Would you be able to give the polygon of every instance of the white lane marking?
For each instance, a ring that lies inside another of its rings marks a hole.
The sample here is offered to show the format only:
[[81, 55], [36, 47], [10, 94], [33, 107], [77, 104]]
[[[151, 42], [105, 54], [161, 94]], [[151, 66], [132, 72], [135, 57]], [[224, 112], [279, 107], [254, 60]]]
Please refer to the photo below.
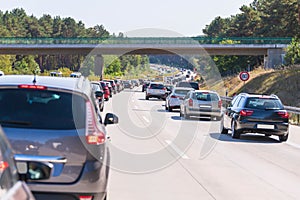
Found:
[[189, 159], [189, 157], [182, 152], [179, 148], [170, 141], [169, 140], [165, 140], [165, 142], [169, 145], [171, 146], [169, 147], [173, 147], [172, 148], [181, 158], [185, 159]]
[[287, 144], [300, 149], [300, 145], [295, 143], [289, 142], [287, 142]]
[[150, 123], [150, 121], [144, 116], [141, 117], [148, 123]]

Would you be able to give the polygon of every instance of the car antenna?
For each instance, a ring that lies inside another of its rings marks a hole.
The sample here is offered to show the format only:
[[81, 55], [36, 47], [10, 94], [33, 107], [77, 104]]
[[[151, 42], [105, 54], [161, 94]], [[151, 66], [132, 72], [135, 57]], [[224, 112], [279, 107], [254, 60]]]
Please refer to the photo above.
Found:
[[33, 84], [36, 84], [37, 80], [36, 82], [36, 71], [34, 69], [33, 73], [34, 75]]

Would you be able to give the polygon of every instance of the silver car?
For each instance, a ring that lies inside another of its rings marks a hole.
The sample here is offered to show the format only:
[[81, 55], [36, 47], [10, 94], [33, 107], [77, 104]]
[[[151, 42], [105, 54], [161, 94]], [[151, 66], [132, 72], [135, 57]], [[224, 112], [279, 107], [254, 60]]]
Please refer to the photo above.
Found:
[[42, 76], [19, 75], [15, 76], [5, 76], [0, 79], [0, 122], [9, 140], [14, 151], [18, 154], [33, 155], [37, 158], [58, 164], [54, 169], [54, 172], [48, 180], [40, 181], [32, 181], [28, 184], [36, 199], [74, 199], [78, 200], [83, 198], [88, 199], [105, 199], [107, 192], [107, 184], [109, 172], [110, 155], [107, 144], [105, 125], [110, 124], [117, 123], [118, 119], [115, 115], [108, 113], [103, 122], [99, 110], [95, 102], [95, 96], [89, 81], [83, 77], [77, 78], [73, 78]]
[[187, 94], [190, 91], [194, 89], [192, 88], [176, 87], [174, 88], [173, 88], [171, 92], [166, 99], [165, 107], [166, 109], [167, 110], [171, 112], [174, 110], [172, 109], [180, 109], [180, 106], [184, 98]]
[[211, 119], [215, 118], [217, 120], [221, 120], [223, 116], [222, 107], [222, 101], [218, 93], [213, 91], [207, 90], [193, 90], [195, 91], [190, 91], [185, 97], [180, 107], [180, 116], [185, 118], [188, 119], [192, 116], [195, 117], [208, 117]]

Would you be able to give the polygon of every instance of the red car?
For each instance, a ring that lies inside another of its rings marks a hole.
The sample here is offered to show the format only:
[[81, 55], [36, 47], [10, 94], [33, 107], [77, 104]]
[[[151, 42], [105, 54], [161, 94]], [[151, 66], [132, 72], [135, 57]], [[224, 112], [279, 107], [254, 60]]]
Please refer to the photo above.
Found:
[[100, 81], [100, 83], [104, 91], [104, 98], [107, 102], [109, 100], [110, 96], [111, 96], [110, 91], [106, 83], [102, 81]]

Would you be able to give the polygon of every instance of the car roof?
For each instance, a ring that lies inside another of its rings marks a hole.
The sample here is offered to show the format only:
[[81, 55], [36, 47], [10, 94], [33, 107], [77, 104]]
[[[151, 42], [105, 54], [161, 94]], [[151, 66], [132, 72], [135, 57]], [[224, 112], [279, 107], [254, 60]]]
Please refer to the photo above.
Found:
[[193, 88], [189, 87], [174, 87], [173, 90], [195, 90]]
[[278, 99], [278, 96], [277, 96], [273, 94], [269, 95], [265, 94], [252, 94], [246, 93], [242, 93], [238, 95], [242, 95], [250, 97], [259, 97], [270, 98], [274, 98]]
[[216, 91], [208, 90], [194, 90], [194, 92], [203, 92], [212, 93], [216, 93], [217, 95], [217, 92]]
[[76, 79], [69, 77], [61, 77], [45, 76], [23, 75], [7, 75], [0, 78], [0, 87], [5, 86], [16, 86], [24, 84], [29, 85], [33, 85], [34, 83], [33, 84], [34, 78], [36, 82], [35, 85], [40, 85], [45, 86], [49, 88], [55, 88], [72, 91], [75, 91], [79, 93], [84, 93], [86, 87], [89, 87], [89, 81], [83, 77]]

